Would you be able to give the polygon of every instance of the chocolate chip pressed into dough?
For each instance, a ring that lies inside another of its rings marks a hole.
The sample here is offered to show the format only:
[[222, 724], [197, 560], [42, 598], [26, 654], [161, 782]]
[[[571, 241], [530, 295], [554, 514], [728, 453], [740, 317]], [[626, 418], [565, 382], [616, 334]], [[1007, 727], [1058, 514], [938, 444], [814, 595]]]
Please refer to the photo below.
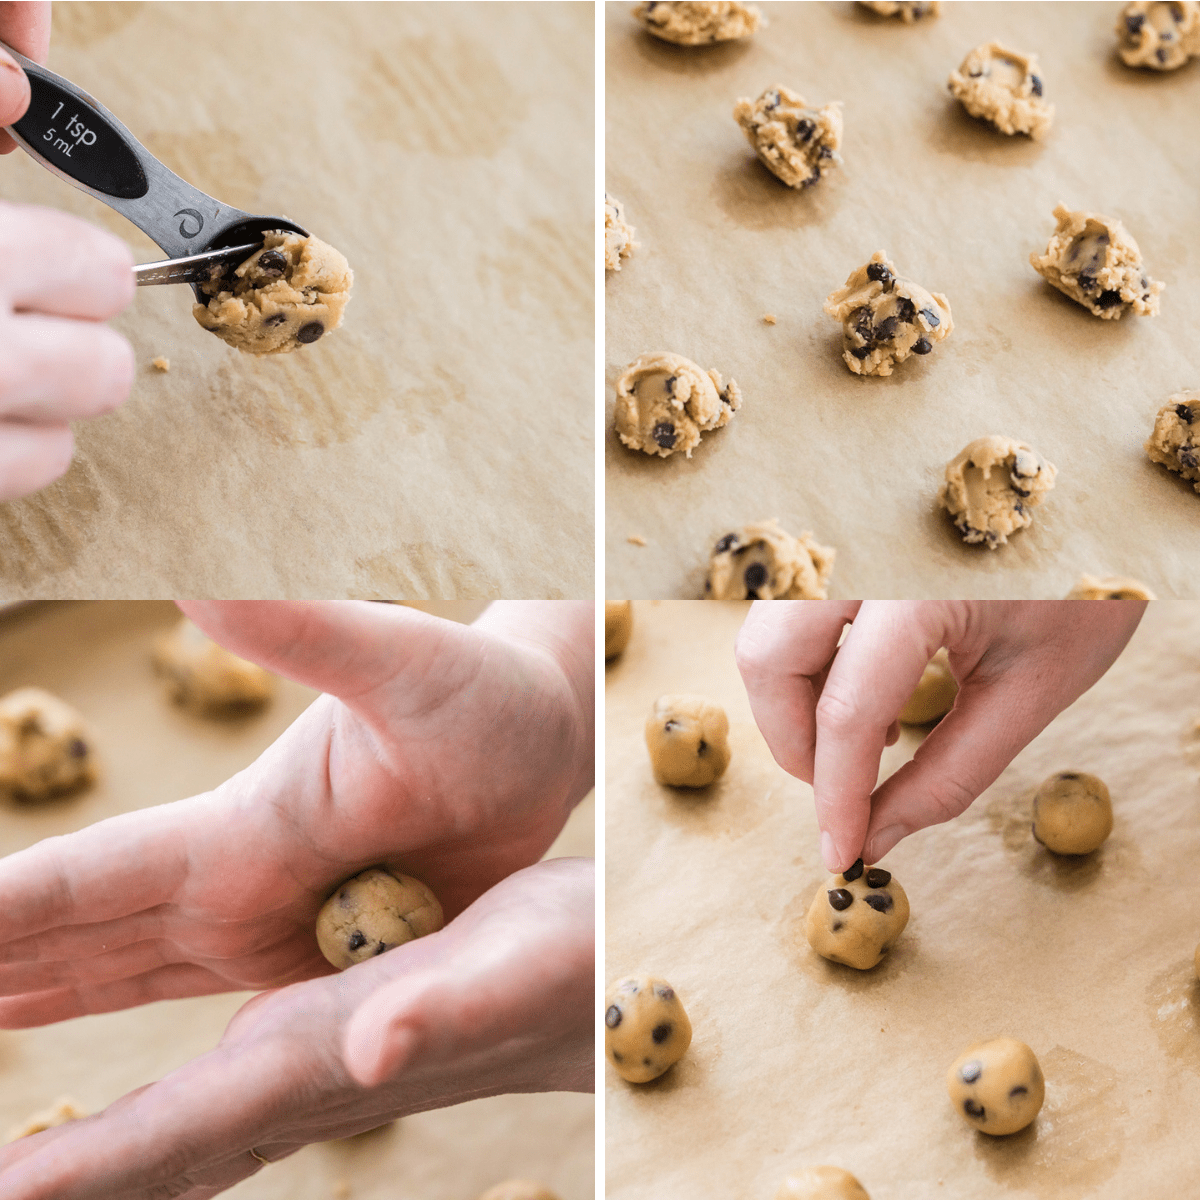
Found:
[[644, 734], [654, 776], [658, 783], [669, 786], [696, 788], [706, 787], [723, 775], [730, 761], [727, 715], [718, 704], [702, 696], [678, 694], [660, 696], [645, 721]]
[[1193, 482], [1196, 491], [1200, 493], [1200, 389], [1174, 394], [1158, 412], [1152, 432], [1144, 447], [1151, 460]]
[[0, 698], [0, 793], [22, 801], [35, 801], [66, 793], [93, 782], [98, 774], [93, 737], [82, 717], [74, 708], [44, 689], [24, 686]]
[[843, 324], [843, 360], [854, 374], [884, 377], [891, 375], [894, 366], [914, 355], [926, 355], [953, 330], [953, 323], [949, 304], [945, 295], [929, 292], [911, 280], [898, 276], [886, 252], [881, 250], [874, 253], [868, 263], [852, 272], [844, 286], [827, 296], [823, 311]]
[[795, 537], [786, 532], [774, 518], [746, 525], [725, 535], [716, 543], [711, 556], [705, 590], [706, 598], [716, 600], [759, 599], [825, 599], [836, 553], [835, 549], [819, 544], [808, 530]]
[[1152, 600], [1157, 598], [1151, 590], [1139, 581], [1128, 577], [1113, 576], [1100, 578], [1084, 573], [1064, 599], [1077, 600]]
[[1200, 55], [1200, 4], [1193, 0], [1136, 0], [1123, 6], [1117, 21], [1118, 51], [1127, 66], [1163, 71], [1174, 70], [1184, 65], [1191, 56]]
[[824, 172], [842, 162], [838, 152], [841, 142], [843, 121], [840, 102], [830, 102], [819, 108], [808, 108], [802, 96], [781, 84], [767, 89], [755, 100], [739, 98], [732, 114], [760, 159], [771, 172], [790, 187], [801, 189], [819, 182]]
[[732, 0], [647, 0], [633, 8], [633, 14], [651, 34], [663, 40], [677, 44], [695, 46], [747, 37], [766, 24], [758, 8]]
[[823, 1165], [805, 1168], [786, 1177], [775, 1195], [774, 1200], [870, 1200], [869, 1194], [853, 1174], [841, 1168]]
[[892, 947], [905, 928], [910, 914], [908, 899], [903, 889], [889, 871], [876, 867], [867, 868], [860, 858], [848, 869], [820, 888], [814, 896], [806, 917], [806, 937], [812, 949], [825, 958], [861, 970], [872, 969]]
[[946, 1080], [948, 1093], [956, 1110], [969, 1124], [985, 1133], [1000, 1136], [1017, 1132], [1030, 1124], [1040, 1111], [1044, 1098], [1044, 1077], [1038, 1060], [1029, 1046], [1015, 1039], [1004, 1037], [971, 1046], [950, 1066]]
[[1032, 833], [1034, 838], [1052, 852], [1063, 855], [1084, 855], [1095, 851], [1109, 837], [1113, 824], [1113, 812], [1109, 791], [1104, 782], [1094, 775], [1072, 771], [1057, 773], [1044, 780], [1036, 792], [1033, 803]]
[[1096, 213], [1070, 210], [1062, 203], [1053, 210], [1057, 225], [1044, 254], [1030, 253], [1030, 261], [1035, 270], [1052, 285], [1100, 318], [1117, 320], [1128, 311], [1145, 316], [1157, 316], [1159, 309], [1159, 296], [1166, 284], [1150, 278], [1143, 263], [1139, 247], [1119, 220]]
[[1042, 503], [1046, 493], [1054, 486], [1056, 468], [1025, 443], [996, 434], [974, 440], [946, 466], [944, 482], [939, 492], [939, 502], [948, 511], [965, 542], [970, 544], [985, 543], [990, 550], [1006, 543], [1009, 535], [1032, 524], [1032, 509]]
[[191, 621], [185, 618], [156, 640], [153, 655], [153, 663], [174, 702], [201, 713], [213, 715], [260, 707], [272, 699], [275, 683], [274, 677], [260, 666], [237, 656], [213, 641]]
[[705, 371], [689, 359], [669, 352], [647, 352], [631, 363], [616, 381], [615, 429], [622, 443], [630, 448], [665, 458], [681, 450], [690, 457], [702, 433], [724, 426], [741, 406], [741, 392], [732, 378], [726, 385], [716, 370]]
[[288, 232], [273, 231], [265, 233], [263, 246], [231, 272], [227, 270], [200, 288], [210, 299], [192, 306], [197, 322], [239, 350], [258, 355], [284, 353], [312, 343], [339, 326], [349, 299], [354, 276], [343, 254], [316, 238]]
[[640, 975], [623, 978], [611, 986], [605, 998], [605, 1039], [606, 1055], [620, 1076], [631, 1083], [645, 1083], [657, 1078], [682, 1058], [692, 1040], [692, 1027], [682, 1004], [673, 987], [664, 979]]
[[623, 204], [613, 196], [605, 192], [604, 203], [605, 264], [606, 271], [619, 271], [621, 267], [621, 260], [630, 256], [636, 244], [634, 241], [635, 229], [627, 223]]
[[949, 75], [948, 88], [970, 115], [985, 121], [1001, 132], [1010, 135], [1022, 133], [1037, 141], [1047, 133], [1053, 121], [1054, 107], [1043, 99], [1044, 84], [1035, 54], [1022, 54], [993, 41], [976, 47], [967, 54], [959, 68]]

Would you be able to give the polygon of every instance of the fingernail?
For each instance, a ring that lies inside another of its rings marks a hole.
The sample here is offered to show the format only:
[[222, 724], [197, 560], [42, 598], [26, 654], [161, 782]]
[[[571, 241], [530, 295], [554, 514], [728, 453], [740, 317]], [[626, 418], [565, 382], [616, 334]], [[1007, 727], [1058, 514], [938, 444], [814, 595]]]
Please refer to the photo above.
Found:
[[832, 873], [836, 873], [839, 868], [839, 859], [836, 847], [831, 836], [828, 832], [822, 832], [820, 842], [820, 851], [825, 867]]
[[868, 851], [868, 861], [873, 863], [878, 861], [883, 857], [912, 831], [901, 825], [897, 824], [886, 827], [875, 834], [871, 841]]

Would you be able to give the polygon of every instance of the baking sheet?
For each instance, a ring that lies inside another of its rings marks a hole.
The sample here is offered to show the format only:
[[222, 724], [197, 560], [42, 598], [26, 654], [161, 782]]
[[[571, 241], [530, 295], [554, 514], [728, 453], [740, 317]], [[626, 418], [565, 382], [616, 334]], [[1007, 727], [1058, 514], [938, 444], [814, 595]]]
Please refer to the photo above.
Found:
[[[761, 3], [770, 24], [747, 42], [691, 50], [657, 42], [617, 2], [607, 8], [606, 188], [623, 201], [641, 247], [606, 281], [607, 483], [607, 593], [610, 598], [699, 598], [711, 545], [737, 525], [771, 516], [838, 549], [830, 596], [1063, 597], [1081, 573], [1133, 575], [1164, 598], [1200, 592], [1200, 498], [1185, 481], [1150, 462], [1142, 448], [1158, 409], [1176, 390], [1200, 387], [1200, 60], [1172, 73], [1130, 71], [1114, 54], [1117, 3], [946, 3], [941, 16], [906, 26], [845, 3]], [[821, 311], [824, 299], [877, 249], [886, 249], [901, 273], [949, 297], [956, 329], [930, 356], [905, 362], [886, 380], [855, 377], [840, 360], [841, 328]], [[611, 428], [614, 379], [640, 352], [675, 351], [738, 381], [744, 406], [726, 428], [704, 436], [691, 461], [624, 450]], [[1029, 251], [1044, 251], [1057, 202], [1119, 216], [1139, 243], [1151, 275], [1166, 282], [1160, 317], [1101, 321], [1044, 283], [1028, 264]], [[995, 551], [964, 545], [935, 501], [944, 467], [969, 441], [995, 432], [1028, 441], [1060, 469], [1056, 485], [1029, 528]], [[783, 82], [815, 104], [840, 99], [845, 107], [844, 166], [804, 193], [790, 190], [760, 164], [731, 115], [734, 102]], [[1043, 143], [997, 134], [966, 116], [944, 85], [969, 49], [992, 38], [1038, 54], [1056, 123]]]
[[[606, 981], [640, 970], [663, 976], [675, 986], [693, 1022], [694, 1040], [685, 1058], [655, 1084], [627, 1085], [606, 1065], [606, 1160], [609, 1200], [676, 1196], [770, 1200], [788, 1170], [827, 1162], [854, 1171], [874, 1200], [1112, 1199], [1174, 1193], [1200, 1166], [1200, 994], [1191, 959], [1200, 935], [1200, 743], [1200, 604], [1155, 603], [1114, 668], [1026, 749], [964, 816], [906, 839], [885, 860], [909, 895], [913, 917], [882, 966], [865, 974], [821, 960], [807, 947], [802, 926], [811, 897], [824, 882], [810, 788], [778, 769], [754, 725], [732, 654], [745, 604], [635, 602], [633, 635], [626, 652], [607, 669]], [[956, 1115], [945, 1093], [944, 1072], [969, 1043], [998, 1035], [1016, 1036], [1033, 1047], [1047, 1075], [1046, 1105], [1030, 1130], [999, 1140], [974, 1132]], [[691, 690], [719, 700], [731, 719], [732, 762], [724, 779], [705, 792], [670, 791], [653, 783], [642, 737], [643, 720], [658, 694]], [[1048, 774], [1071, 767], [1099, 774], [1111, 788], [1115, 812], [1114, 832], [1097, 854], [1077, 864], [1053, 859], [1028, 835], [1031, 793]], [[884, 758], [883, 776], [909, 759], [921, 736], [908, 729]]]
[[[154, 636], [180, 617], [173, 605], [155, 602], [39, 604], [0, 616], [0, 694], [27, 683], [46, 687], [80, 709], [93, 727], [104, 758], [103, 781], [83, 794], [38, 805], [0, 804], [0, 854], [12, 853], [48, 836], [69, 832], [121, 812], [182, 798], [214, 787], [257, 757], [315, 697], [315, 691], [281, 679], [275, 700], [259, 714], [223, 722], [194, 717], [166, 701], [149, 663]], [[584, 1094], [504, 1095], [413, 1116], [354, 1138], [309, 1146], [222, 1194], [252, 1200], [468, 1200], [503, 1178], [523, 1175], [541, 1178], [565, 1200], [585, 1200], [594, 1194], [594, 1099]], [[228, 1022], [252, 993], [235, 993], [166, 1002], [20, 1031], [0, 1031], [0, 1133], [67, 1093], [89, 1112], [97, 1111], [127, 1092], [162, 1076], [215, 1045]], [[548, 855], [591, 855], [594, 847], [594, 799], [580, 803]], [[439, 615], [472, 616], [456, 605], [421, 605]]]
[[[343, 328], [302, 352], [258, 360], [231, 349], [195, 324], [187, 287], [149, 287], [114, 324], [134, 345], [139, 366], [131, 398], [119, 412], [77, 427], [78, 457], [65, 478], [33, 497], [0, 506], [0, 597], [59, 598], [208, 596], [314, 598], [592, 597], [594, 492], [593, 11], [590, 4], [55, 3], [50, 67], [96, 95], [170, 168], [209, 194], [250, 212], [286, 215], [345, 252], [357, 276]], [[164, 257], [133, 225], [17, 152], [0, 161], [0, 196], [77, 213], [127, 239], [140, 262]], [[161, 354], [171, 361], [166, 376], [149, 366]]]

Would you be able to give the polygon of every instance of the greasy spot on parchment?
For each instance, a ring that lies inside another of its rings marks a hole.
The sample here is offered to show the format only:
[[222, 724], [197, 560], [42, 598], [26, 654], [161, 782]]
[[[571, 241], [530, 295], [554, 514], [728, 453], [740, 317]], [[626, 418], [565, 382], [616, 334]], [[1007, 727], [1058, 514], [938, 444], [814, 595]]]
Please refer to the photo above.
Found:
[[142, 0], [132, 0], [122, 3], [107, 3], [87, 2], [53, 5], [51, 13], [52, 45], [87, 46], [113, 34], [131, 23], [145, 6]]
[[1173, 963], [1153, 978], [1147, 989], [1146, 998], [1151, 1024], [1166, 1056], [1194, 1071], [1200, 1071], [1200, 981], [1196, 976], [1193, 963], [1190, 959]]
[[393, 551], [357, 559], [354, 565], [356, 579], [347, 597], [358, 600], [394, 600], [441, 598], [498, 598], [500, 593], [499, 584], [477, 563], [447, 546], [436, 546], [428, 542], [401, 544]]
[[527, 99], [513, 87], [497, 63], [498, 51], [455, 30], [436, 37], [392, 38], [387, 44], [369, 49], [362, 60], [358, 89], [351, 99], [351, 114], [362, 137], [392, 142], [406, 150], [449, 156], [494, 156], [529, 110]]
[[184, 134], [173, 132], [150, 132], [142, 139], [149, 150], [171, 170], [201, 190], [220, 198], [225, 204], [251, 212], [258, 211], [258, 196], [263, 176], [255, 165], [252, 155], [244, 150], [242, 137], [228, 130], [220, 132], [195, 132]]

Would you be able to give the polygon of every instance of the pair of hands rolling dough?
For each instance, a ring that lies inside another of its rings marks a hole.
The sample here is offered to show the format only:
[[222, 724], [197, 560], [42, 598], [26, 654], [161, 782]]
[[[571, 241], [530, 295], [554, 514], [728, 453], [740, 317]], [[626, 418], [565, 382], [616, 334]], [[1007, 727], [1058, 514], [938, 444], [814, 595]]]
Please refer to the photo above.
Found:
[[[267, 989], [237, 1012], [218, 1047], [98, 1114], [0, 1148], [0, 1192], [9, 1200], [142, 1200], [156, 1194], [211, 1196], [309, 1142], [346, 1136], [412, 1112], [509, 1091], [590, 1090], [593, 1070], [594, 872], [590, 859], [539, 860], [593, 780], [593, 609], [584, 603], [496, 603], [470, 628], [402, 608], [362, 603], [205, 602], [182, 605], [195, 622], [230, 649], [277, 673], [325, 691], [254, 765], [206, 795], [119, 816], [65, 837], [49, 839], [0, 863], [0, 1026], [18, 1028], [165, 999], [248, 988]], [[446, 928], [334, 975], [312, 938], [315, 913], [338, 883], [379, 862], [427, 882], [445, 908]]]
[[[999, 775], [1020, 750], [1107, 671], [1134, 632], [1145, 608], [1144, 602], [978, 601], [755, 601], [737, 638], [737, 659], [755, 719], [776, 761], [789, 773], [813, 785], [823, 861], [830, 872], [842, 872], [858, 859], [876, 863], [909, 833], [960, 815]], [[960, 688], [954, 708], [926, 737], [912, 760], [876, 787], [883, 749], [899, 737], [897, 719], [932, 655], [944, 645]], [[839, 648], [843, 628], [853, 622]]]

